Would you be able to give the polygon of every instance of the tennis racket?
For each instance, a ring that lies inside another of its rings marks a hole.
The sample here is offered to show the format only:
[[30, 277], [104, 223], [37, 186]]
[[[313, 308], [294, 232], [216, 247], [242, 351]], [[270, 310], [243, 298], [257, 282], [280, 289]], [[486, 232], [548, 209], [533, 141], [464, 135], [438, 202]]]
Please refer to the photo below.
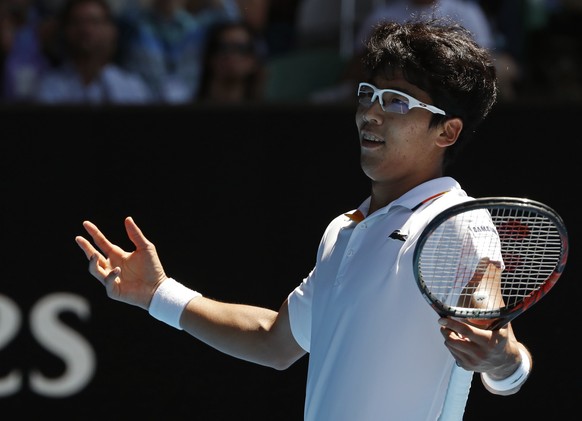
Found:
[[551, 208], [541, 203], [529, 199], [506, 197], [492, 197], [477, 199], [455, 205], [438, 214], [420, 234], [413, 257], [415, 278], [421, 293], [439, 315], [468, 319], [479, 327], [494, 330], [502, 327], [536, 303], [549, 292], [564, 271], [568, 254], [568, 234], [562, 218]]
[[[452, 206], [436, 216], [420, 234], [413, 256], [414, 272], [417, 284], [423, 296], [440, 316], [466, 319], [472, 324], [484, 329], [499, 329], [530, 308], [550, 291], [564, 271], [568, 254], [568, 234], [562, 218], [552, 209], [544, 204], [529, 199], [508, 197], [489, 197], [472, 200]], [[454, 366], [441, 419], [461, 419], [464, 409], [473, 373]]]

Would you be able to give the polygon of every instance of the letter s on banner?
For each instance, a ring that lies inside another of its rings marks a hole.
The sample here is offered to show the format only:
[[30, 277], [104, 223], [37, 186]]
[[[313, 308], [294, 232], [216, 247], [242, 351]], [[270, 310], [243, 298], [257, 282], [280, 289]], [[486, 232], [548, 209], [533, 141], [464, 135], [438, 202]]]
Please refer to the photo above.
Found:
[[61, 377], [54, 379], [46, 377], [37, 370], [33, 370], [30, 375], [30, 386], [32, 390], [43, 396], [60, 397], [65, 397], [76, 393], [83, 389], [92, 378], [96, 368], [96, 358], [92, 347], [81, 335], [61, 322], [58, 317], [59, 313], [67, 311], [73, 312], [83, 320], [90, 315], [90, 308], [88, 302], [80, 296], [68, 293], [54, 293], [39, 300], [31, 313], [30, 327], [34, 337], [47, 349], [64, 360], [66, 367], [65, 373]]
[[[0, 294], [0, 350], [2, 349], [13, 340], [19, 331], [22, 322], [22, 318], [17, 304], [10, 298]], [[14, 369], [6, 377], [0, 377], [0, 397], [12, 395], [16, 393], [21, 389], [22, 381], [22, 374], [18, 369]]]
[[63, 376], [55, 379], [48, 378], [35, 369], [30, 373], [30, 385], [31, 389], [41, 395], [55, 397], [65, 397], [76, 393], [83, 389], [92, 378], [96, 368], [96, 358], [92, 347], [81, 335], [61, 322], [58, 317], [59, 312], [72, 311], [82, 319], [89, 317], [90, 309], [88, 302], [82, 297], [68, 293], [54, 293], [43, 298], [35, 305], [31, 314], [30, 326], [34, 337], [47, 349], [64, 360], [67, 367]]

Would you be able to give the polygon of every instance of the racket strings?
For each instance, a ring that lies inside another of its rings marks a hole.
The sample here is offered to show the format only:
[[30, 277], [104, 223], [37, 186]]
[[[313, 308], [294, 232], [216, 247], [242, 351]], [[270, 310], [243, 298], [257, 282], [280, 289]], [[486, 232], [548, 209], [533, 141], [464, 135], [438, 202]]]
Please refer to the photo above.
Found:
[[[426, 238], [418, 260], [418, 271], [427, 293], [449, 311], [463, 317], [486, 318], [497, 317], [500, 313], [519, 305], [543, 286], [555, 271], [560, 261], [563, 249], [562, 238], [553, 221], [542, 213], [516, 207], [490, 207], [488, 211], [474, 210], [457, 214], [444, 221]], [[499, 278], [494, 282], [496, 271], [502, 271]]]
[[512, 208], [508, 209], [503, 208], [499, 209], [490, 209], [492, 220], [498, 231], [505, 268], [502, 274], [501, 287], [505, 305], [509, 308], [516, 306], [541, 288], [555, 271], [562, 254], [562, 238], [553, 221], [545, 215], [537, 212]]

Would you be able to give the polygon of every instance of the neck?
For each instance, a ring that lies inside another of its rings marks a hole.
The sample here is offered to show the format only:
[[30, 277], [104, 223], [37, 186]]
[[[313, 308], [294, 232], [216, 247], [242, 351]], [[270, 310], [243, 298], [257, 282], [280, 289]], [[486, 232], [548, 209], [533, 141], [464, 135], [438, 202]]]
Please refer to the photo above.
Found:
[[419, 185], [427, 181], [444, 176], [441, 171], [440, 173], [431, 176], [416, 178], [405, 180], [401, 179], [388, 181], [372, 181], [371, 188], [371, 199], [369, 213], [370, 215], [379, 209], [384, 207]]

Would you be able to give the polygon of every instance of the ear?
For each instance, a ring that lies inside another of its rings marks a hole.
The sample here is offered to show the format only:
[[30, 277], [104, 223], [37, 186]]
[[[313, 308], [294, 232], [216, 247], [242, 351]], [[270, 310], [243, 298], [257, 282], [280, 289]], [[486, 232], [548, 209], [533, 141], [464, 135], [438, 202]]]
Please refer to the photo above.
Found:
[[459, 136], [463, 127], [463, 121], [459, 118], [450, 118], [445, 121], [442, 125], [442, 132], [440, 133], [436, 143], [440, 147], [447, 147], [455, 143]]

